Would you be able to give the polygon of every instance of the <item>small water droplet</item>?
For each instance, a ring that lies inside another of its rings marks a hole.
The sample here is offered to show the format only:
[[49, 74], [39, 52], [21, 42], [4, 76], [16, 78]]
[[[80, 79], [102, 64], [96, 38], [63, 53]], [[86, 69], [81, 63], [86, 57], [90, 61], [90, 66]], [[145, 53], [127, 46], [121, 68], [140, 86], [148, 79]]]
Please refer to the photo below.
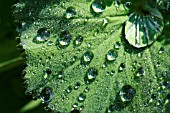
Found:
[[60, 48], [64, 48], [68, 47], [71, 42], [72, 38], [72, 37], [68, 31], [64, 31], [62, 32], [61, 32], [60, 36], [58, 38], [57, 42], [57, 46]]
[[132, 101], [133, 97], [134, 97], [136, 92], [134, 88], [131, 87], [133, 86], [127, 85], [126, 85], [122, 87], [119, 94], [121, 98], [122, 102], [127, 102]]
[[104, 12], [104, 11], [106, 7], [102, 2], [95, 0], [92, 4], [92, 8], [95, 13], [100, 13]]
[[125, 68], [125, 63], [121, 63], [119, 67], [119, 71], [123, 71]]
[[166, 88], [170, 88], [170, 81], [164, 81], [163, 84]]
[[121, 46], [120, 42], [116, 42], [114, 46], [114, 48], [118, 50], [118, 48], [119, 50]]
[[80, 86], [81, 85], [78, 81], [75, 85], [74, 89], [77, 90]]
[[62, 78], [64, 76], [64, 72], [63, 71], [59, 71], [58, 76], [58, 78]]
[[17, 28], [16, 26], [16, 31], [19, 33], [23, 31], [25, 29], [26, 23], [22, 21], [23, 22], [18, 23]]
[[128, 9], [131, 7], [131, 2], [126, 2], [124, 5], [125, 8]]
[[88, 69], [85, 77], [85, 81], [86, 83], [90, 83], [94, 82], [94, 81], [98, 75], [98, 70], [92, 67]]
[[66, 91], [68, 92], [66, 93], [71, 93], [72, 92], [72, 88], [73, 87], [69, 86]]
[[106, 17], [103, 21], [102, 27], [106, 27], [109, 22], [109, 21]]
[[136, 76], [138, 77], [145, 76], [145, 72], [144, 67], [143, 69], [142, 67], [138, 69]]
[[86, 96], [82, 93], [81, 93], [78, 98], [79, 103], [80, 102], [83, 102], [86, 98]]
[[73, 43], [75, 47], [76, 47], [81, 45], [83, 41], [83, 37], [80, 35], [76, 37]]
[[86, 87], [84, 90], [85, 93], [89, 92], [90, 89], [88, 88], [90, 87]]
[[83, 55], [81, 59], [81, 65], [89, 65], [92, 60], [94, 56], [94, 55], [92, 51], [86, 51]]
[[117, 52], [112, 49], [108, 51], [106, 55], [106, 59], [109, 61], [113, 61], [116, 60], [117, 56], [118, 58]]
[[54, 42], [52, 41], [48, 41], [47, 45], [50, 46], [54, 45]]
[[170, 101], [170, 94], [168, 94], [166, 98], [167, 98], [168, 101]]
[[161, 47], [159, 51], [160, 54], [164, 52], [165, 52], [165, 51], [164, 47]]
[[78, 103], [74, 103], [72, 106], [73, 108], [77, 108], [78, 107]]
[[46, 29], [48, 28], [41, 28], [37, 31], [37, 35], [33, 40], [33, 42], [38, 43], [43, 43], [47, 41], [50, 37], [50, 32]]
[[76, 13], [76, 12], [75, 8], [71, 6], [72, 7], [68, 7], [65, 14], [65, 17], [68, 19], [75, 17]]
[[40, 99], [41, 97], [42, 101], [47, 103], [50, 102], [53, 97], [53, 89], [50, 87], [46, 87], [41, 91], [40, 95]]

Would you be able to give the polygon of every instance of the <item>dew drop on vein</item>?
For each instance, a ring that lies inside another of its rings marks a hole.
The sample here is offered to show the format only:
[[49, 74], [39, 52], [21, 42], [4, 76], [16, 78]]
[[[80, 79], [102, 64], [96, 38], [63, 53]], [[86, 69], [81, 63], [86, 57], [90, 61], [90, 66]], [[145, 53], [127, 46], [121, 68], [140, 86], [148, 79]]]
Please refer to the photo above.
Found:
[[38, 43], [43, 43], [47, 41], [50, 37], [50, 31], [47, 30], [47, 28], [40, 28], [37, 32], [37, 34], [35, 38], [34, 37], [33, 42]]
[[77, 47], [81, 45], [83, 41], [83, 37], [80, 35], [78, 36], [77, 36], [73, 42], [74, 46]]
[[66, 11], [65, 16], [67, 19], [74, 18], [76, 15], [77, 14], [75, 8], [71, 6], [67, 8]]
[[81, 65], [89, 65], [92, 60], [94, 56], [94, 55], [92, 51], [86, 51], [83, 55], [81, 59]]
[[132, 100], [134, 97], [136, 92], [134, 88], [133, 87], [129, 85], [126, 85], [122, 87], [119, 94], [122, 101], [123, 102], [127, 102], [132, 101]]
[[79, 103], [80, 102], [82, 102], [86, 99], [86, 95], [82, 93], [81, 93], [78, 98]]
[[54, 95], [53, 93], [53, 89], [50, 87], [46, 87], [41, 91], [40, 95], [40, 99], [41, 98], [43, 102], [47, 103], [50, 102]]
[[104, 11], [106, 7], [102, 2], [95, 0], [92, 4], [92, 6], [91, 6], [94, 12], [96, 13], [100, 13], [104, 12]]
[[106, 59], [109, 61], [113, 61], [116, 60], [117, 56], [118, 58], [117, 52], [111, 49], [111, 50], [108, 51], [106, 55]]
[[60, 48], [67, 48], [65, 47], [69, 46], [70, 42], [71, 44], [72, 38], [71, 34], [67, 31], [63, 31], [63, 33], [62, 31], [58, 38], [57, 42], [57, 46]]
[[86, 83], [90, 83], [94, 82], [94, 81], [98, 75], [98, 70], [92, 67], [88, 69], [86, 75], [84, 79]]

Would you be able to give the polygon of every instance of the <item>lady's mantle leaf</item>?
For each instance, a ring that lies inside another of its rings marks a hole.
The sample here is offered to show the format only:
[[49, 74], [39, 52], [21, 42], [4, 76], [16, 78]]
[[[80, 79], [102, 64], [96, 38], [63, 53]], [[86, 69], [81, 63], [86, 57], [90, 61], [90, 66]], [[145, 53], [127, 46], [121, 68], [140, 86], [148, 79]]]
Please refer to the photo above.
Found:
[[[87, 0], [61, 0], [58, 1], [54, 0], [30, 0], [28, 1], [22, 0], [17, 4], [15, 6], [16, 8], [14, 13], [19, 21], [23, 21], [25, 23], [20, 30], [21, 42], [22, 45], [25, 50], [27, 61], [26, 73], [25, 77], [27, 85], [27, 93], [31, 93], [34, 98], [41, 98], [46, 103], [50, 109], [64, 113], [83, 111], [83, 113], [100, 113], [117, 111], [120, 112], [150, 112], [166, 110], [165, 105], [161, 103], [167, 95], [168, 89], [162, 91], [167, 92], [162, 95], [159, 95], [160, 89], [157, 87], [160, 87], [159, 81], [155, 75], [158, 73], [164, 73], [155, 65], [159, 63], [151, 60], [157, 60], [158, 53], [158, 49], [160, 49], [161, 44], [157, 42], [153, 46], [144, 50], [132, 48], [124, 39], [122, 32], [123, 23], [128, 19], [127, 12], [121, 4], [118, 8], [109, 0], [110, 5], [103, 2]], [[166, 66], [160, 67], [164, 70], [169, 70], [169, 64], [164, 65]], [[152, 95], [156, 95], [156, 99], [152, 99]], [[155, 106], [158, 101], [161, 106]], [[163, 54], [168, 58], [169, 56], [164, 53]], [[161, 60], [158, 62], [164, 64]], [[152, 49], [152, 53], [148, 52]], [[160, 80], [164, 81], [164, 77]]]

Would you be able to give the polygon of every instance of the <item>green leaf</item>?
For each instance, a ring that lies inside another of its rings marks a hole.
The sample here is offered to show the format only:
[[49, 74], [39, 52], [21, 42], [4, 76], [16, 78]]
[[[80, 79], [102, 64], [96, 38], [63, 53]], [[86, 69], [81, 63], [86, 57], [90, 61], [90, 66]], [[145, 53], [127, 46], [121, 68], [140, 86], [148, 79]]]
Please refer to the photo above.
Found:
[[[17, 19], [26, 23], [21, 30], [21, 43], [25, 51], [27, 62], [26, 73], [25, 77], [27, 85], [27, 93], [32, 94], [34, 98], [40, 98], [47, 104], [50, 109], [64, 113], [75, 112], [81, 111], [84, 113], [126, 112], [141, 112], [145, 113], [154, 112], [168, 112], [168, 100], [167, 96], [169, 92], [168, 86], [170, 79], [169, 73], [170, 68], [169, 57], [169, 48], [170, 48], [167, 29], [169, 28], [169, 24], [166, 25], [162, 34], [154, 44], [145, 48], [138, 49], [131, 46], [124, 37], [124, 24], [128, 17], [128, 11], [124, 8], [122, 4], [118, 7], [115, 7], [114, 3], [109, 2], [110, 5], [100, 2], [83, 0], [61, 0], [57, 2], [55, 0], [41, 1], [30, 0], [28, 1], [22, 0], [17, 4], [15, 5], [16, 9], [14, 15], [16, 15]], [[165, 46], [164, 42], [168, 43]], [[165, 63], [164, 59], [167, 59]]]

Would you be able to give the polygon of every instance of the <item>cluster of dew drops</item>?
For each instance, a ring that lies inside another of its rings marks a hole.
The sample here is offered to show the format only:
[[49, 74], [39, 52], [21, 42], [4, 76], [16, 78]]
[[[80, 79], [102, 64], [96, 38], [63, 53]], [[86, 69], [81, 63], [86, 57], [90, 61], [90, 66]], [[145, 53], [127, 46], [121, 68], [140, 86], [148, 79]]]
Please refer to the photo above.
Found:
[[[76, 36], [74, 40], [72, 39], [72, 38], [71, 34], [67, 31], [62, 31], [64, 32], [61, 32], [57, 40], [56, 44], [58, 48], [65, 48], [69, 46], [72, 40], [73, 40], [73, 43], [73, 45], [77, 47], [81, 45], [82, 44], [84, 39], [83, 36], [80, 35]], [[132, 86], [128, 85], [124, 85], [121, 89], [119, 93], [120, 101], [119, 103], [121, 104], [122, 103], [131, 102], [135, 95], [136, 91]], [[34, 43], [43, 43], [47, 42], [47, 40], [49, 46], [54, 44], [52, 41], [48, 41], [49, 40], [50, 38], [50, 32], [47, 28], [43, 27], [38, 30], [36, 35], [33, 40]], [[52, 88], [50, 87], [45, 87], [45, 88], [41, 90], [40, 97], [43, 101], [45, 103], [49, 103], [54, 96], [54, 93]], [[114, 46], [115, 48], [108, 51], [106, 55], [106, 60], [107, 62], [111, 62], [115, 61], [118, 56], [118, 52], [114, 50], [118, 50], [121, 46], [120, 42], [116, 42]], [[87, 71], [86, 75], [84, 80], [85, 80], [86, 83], [90, 83], [94, 82], [94, 81], [98, 75], [98, 71], [96, 68], [92, 67], [90, 67]], [[92, 60], [94, 56], [93, 52], [88, 50], [83, 55], [81, 59], [81, 65], [85, 65], [85, 66], [89, 65]], [[94, 13], [103, 13], [106, 7], [103, 3], [96, 0], [91, 5], [91, 7]], [[67, 8], [65, 14], [65, 18], [69, 19], [74, 18], [74, 17], [77, 13], [75, 8], [71, 6]], [[119, 104], [117, 105], [113, 105], [115, 104], [108, 106], [107, 112], [111, 112], [119, 109]], [[80, 112], [83, 108], [85, 106], [81, 106], [79, 111], [78, 109], [77, 111], [78, 103], [76, 103], [72, 105], [73, 109], [72, 113]], [[137, 77], [146, 75], [145, 74], [145, 72], [144, 68], [139, 68], [136, 75]], [[86, 95], [82, 93], [80, 93], [80, 94], [77, 101], [82, 102], [86, 99]], [[163, 84], [164, 89], [166, 87], [170, 88], [170, 81], [164, 81]], [[119, 67], [119, 71], [123, 71], [124, 67], [125, 69], [125, 64], [123, 63], [121, 63]], [[78, 82], [77, 82], [74, 87], [75, 90], [79, 88], [81, 84]], [[20, 28], [24, 26], [27, 23], [23, 22], [22, 22], [21, 26], [19, 26], [17, 30], [20, 31]], [[161, 47], [159, 53], [161, 54], [165, 51], [163, 47]], [[69, 93], [73, 90], [72, 87], [68, 87], [67, 92]], [[125, 7], [129, 7], [127, 6], [130, 5], [130, 1], [123, 5], [125, 5]], [[90, 90], [87, 86], [84, 91], [86, 93]], [[170, 94], [168, 94], [167, 97], [167, 101], [170, 101]], [[59, 76], [59, 77], [63, 77], [65, 73], [61, 73]], [[115, 3], [116, 8], [119, 4], [117, 0]], [[160, 66], [160, 64], [158, 61], [157, 66]], [[103, 68], [104, 67], [107, 65], [103, 64]]]

